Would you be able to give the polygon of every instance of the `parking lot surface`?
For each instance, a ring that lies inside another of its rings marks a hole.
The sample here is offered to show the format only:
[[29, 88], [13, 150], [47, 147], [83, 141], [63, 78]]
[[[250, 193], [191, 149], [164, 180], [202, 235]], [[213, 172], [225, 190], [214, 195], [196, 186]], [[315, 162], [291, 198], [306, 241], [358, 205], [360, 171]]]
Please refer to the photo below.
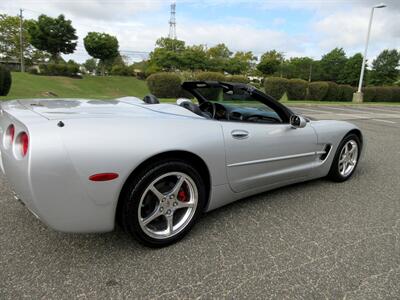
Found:
[[400, 107], [294, 106], [293, 110], [315, 119], [348, 119], [362, 128], [367, 142], [366, 153], [352, 179], [344, 183], [335, 183], [322, 179], [279, 189], [248, 198], [206, 214], [184, 240], [167, 248], [155, 250], [141, 246], [120, 230], [111, 233], [79, 235], [58, 233], [47, 228], [14, 199], [5, 177], [0, 178], [0, 299], [39, 299], [152, 298], [245, 298], [364, 299], [399, 299], [400, 292]]

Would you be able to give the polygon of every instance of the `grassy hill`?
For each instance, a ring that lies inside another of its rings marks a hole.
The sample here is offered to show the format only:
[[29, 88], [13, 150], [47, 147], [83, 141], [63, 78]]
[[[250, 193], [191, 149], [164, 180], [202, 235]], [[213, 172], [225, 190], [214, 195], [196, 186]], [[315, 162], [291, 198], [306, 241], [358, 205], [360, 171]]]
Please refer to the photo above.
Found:
[[107, 99], [125, 96], [136, 96], [141, 98], [149, 93], [147, 86], [145, 81], [131, 77], [109, 76], [105, 77], [95, 76], [85, 76], [81, 79], [65, 77], [51, 76], [45, 76], [33, 75], [25, 73], [13, 72], [12, 75], [13, 82], [9, 95], [5, 97], [0, 97], [0, 100], [16, 99], [21, 98], [50, 98], [54, 97], [77, 98], [88, 98]]

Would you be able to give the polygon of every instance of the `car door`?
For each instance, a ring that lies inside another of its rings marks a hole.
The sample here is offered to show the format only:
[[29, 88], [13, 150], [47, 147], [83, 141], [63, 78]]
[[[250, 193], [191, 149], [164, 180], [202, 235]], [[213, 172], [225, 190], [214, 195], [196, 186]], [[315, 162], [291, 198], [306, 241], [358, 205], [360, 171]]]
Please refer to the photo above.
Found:
[[303, 128], [294, 128], [288, 124], [265, 124], [234, 122], [221, 122], [223, 128], [226, 150], [226, 154], [227, 174], [231, 188], [236, 192], [242, 192], [254, 189], [265, 188], [278, 184], [308, 177], [316, 159], [317, 151], [317, 135], [309, 123]]

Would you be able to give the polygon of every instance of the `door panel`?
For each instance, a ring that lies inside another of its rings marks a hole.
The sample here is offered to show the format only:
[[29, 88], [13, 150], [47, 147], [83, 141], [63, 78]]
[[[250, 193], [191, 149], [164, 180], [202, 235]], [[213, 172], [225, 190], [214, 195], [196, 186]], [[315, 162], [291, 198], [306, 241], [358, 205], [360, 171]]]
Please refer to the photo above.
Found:
[[253, 189], [265, 187], [297, 178], [303, 178], [308, 176], [314, 164], [317, 148], [317, 137], [312, 127], [308, 124], [303, 128], [294, 129], [288, 124], [262, 124], [231, 122], [221, 122], [223, 129], [226, 148], [226, 158], [228, 178], [232, 189], [237, 192], [241, 192]]

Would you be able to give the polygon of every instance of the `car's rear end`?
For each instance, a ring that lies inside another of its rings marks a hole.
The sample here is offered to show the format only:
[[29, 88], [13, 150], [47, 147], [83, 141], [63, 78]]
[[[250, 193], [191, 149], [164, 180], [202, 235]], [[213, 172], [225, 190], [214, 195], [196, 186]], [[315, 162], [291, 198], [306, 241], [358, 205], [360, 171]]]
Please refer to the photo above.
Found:
[[94, 193], [87, 188], [90, 183], [88, 178], [83, 178], [76, 169], [64, 144], [62, 129], [59, 124], [59, 120], [47, 118], [30, 107], [33, 103], [15, 100], [1, 103], [0, 110], [0, 165], [17, 197], [21, 200], [32, 213], [50, 227], [59, 231], [70, 232], [99, 232], [112, 230], [114, 226], [114, 204], [111, 199], [106, 203], [99, 204], [94, 201], [95, 193], [101, 193], [107, 197], [107, 193], [101, 189], [108, 187], [93, 187]]

